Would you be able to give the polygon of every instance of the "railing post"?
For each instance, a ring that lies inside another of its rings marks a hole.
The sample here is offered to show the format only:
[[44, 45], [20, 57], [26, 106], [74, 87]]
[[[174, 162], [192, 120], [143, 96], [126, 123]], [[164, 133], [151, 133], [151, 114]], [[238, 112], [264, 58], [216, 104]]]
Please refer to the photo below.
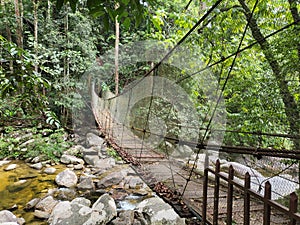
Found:
[[234, 177], [234, 170], [232, 165], [230, 165], [229, 170], [228, 180], [228, 184], [227, 201], [227, 224], [232, 224], [232, 213], [233, 197], [233, 185], [231, 181], [233, 181]]
[[250, 188], [250, 174], [247, 172], [245, 175], [244, 192], [244, 225], [249, 225], [250, 223], [250, 195], [248, 191]]
[[220, 161], [218, 160], [216, 161], [215, 176], [215, 180], [214, 197], [214, 202], [213, 219], [213, 225], [217, 225], [218, 223], [218, 216], [219, 200], [219, 189], [220, 179], [219, 175], [220, 169]]
[[207, 167], [204, 171], [204, 176], [203, 180], [204, 178], [203, 185], [203, 194], [202, 211], [202, 218], [201, 225], [205, 225], [206, 223], [207, 207], [207, 195], [208, 189], [207, 191], [208, 187], [208, 171]]
[[265, 185], [264, 200], [264, 216], [263, 225], [270, 225], [271, 208], [269, 202], [269, 201], [271, 198], [271, 185], [269, 181], [267, 181]]
[[[290, 213], [296, 213], [297, 211], [298, 197], [295, 192], [294, 192], [290, 194], [290, 198], [289, 209]], [[289, 225], [296, 225], [296, 220], [291, 218]]]

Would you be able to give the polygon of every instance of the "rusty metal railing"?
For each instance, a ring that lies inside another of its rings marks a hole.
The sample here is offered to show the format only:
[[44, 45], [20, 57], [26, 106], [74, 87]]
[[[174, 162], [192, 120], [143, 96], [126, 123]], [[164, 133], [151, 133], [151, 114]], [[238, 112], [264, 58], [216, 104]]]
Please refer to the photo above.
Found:
[[[219, 217], [219, 199], [220, 201], [219, 190], [221, 185], [227, 185], [227, 204], [225, 224], [238, 224], [233, 221], [233, 212], [232, 207], [234, 204], [233, 199], [234, 189], [242, 194], [244, 199], [243, 204], [239, 206], [243, 208], [243, 213], [242, 224], [249, 225], [251, 220], [250, 214], [251, 212], [251, 207], [250, 203], [253, 201], [257, 201], [261, 203], [263, 212], [261, 212], [262, 216], [260, 224], [267, 225], [274, 224], [271, 220], [272, 212], [275, 210], [283, 214], [286, 219], [285, 224], [293, 225], [300, 224], [300, 215], [297, 210], [298, 197], [295, 192], [291, 193], [289, 199], [290, 203], [288, 208], [271, 199], [271, 190], [272, 188], [270, 182], [266, 182], [265, 187], [264, 196], [251, 189], [250, 182], [250, 176], [248, 172], [245, 175], [243, 185], [235, 181], [234, 170], [232, 166], [229, 167], [228, 174], [220, 171], [220, 163], [217, 159], [215, 170], [207, 167], [204, 172], [202, 211], [202, 224], [205, 225], [208, 223], [214, 225], [221, 224]], [[214, 191], [213, 202], [213, 211], [212, 222], [207, 217], [208, 195], [208, 190], [212, 185], [208, 182], [214, 180], [213, 187]], [[210, 176], [213, 175], [213, 178]]]

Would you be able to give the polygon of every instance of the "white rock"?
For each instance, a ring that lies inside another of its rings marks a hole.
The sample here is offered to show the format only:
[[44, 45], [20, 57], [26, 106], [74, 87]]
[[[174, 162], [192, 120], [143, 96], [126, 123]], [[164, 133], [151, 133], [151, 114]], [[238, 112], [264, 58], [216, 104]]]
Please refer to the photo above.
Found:
[[3, 170], [8, 171], [9, 171], [13, 170], [17, 168], [17, 164], [11, 164], [9, 165]]
[[0, 161], [0, 167], [7, 164], [11, 162], [12, 161], [6, 160], [2, 160], [4, 161]]
[[52, 167], [47, 167], [49, 168], [45, 168], [44, 173], [49, 174], [54, 174], [56, 172], [56, 168]]
[[75, 186], [76, 185], [78, 180], [77, 176], [72, 170], [68, 169], [66, 169], [57, 175], [55, 179], [56, 183], [60, 186], [69, 187]]
[[157, 197], [153, 197], [142, 201], [136, 208], [137, 211], [142, 212], [142, 213], [147, 215], [147, 216], [150, 220], [150, 224], [153, 225], [185, 225], [185, 220], [184, 218], [180, 218], [179, 216], [169, 204], [165, 203], [162, 199]]

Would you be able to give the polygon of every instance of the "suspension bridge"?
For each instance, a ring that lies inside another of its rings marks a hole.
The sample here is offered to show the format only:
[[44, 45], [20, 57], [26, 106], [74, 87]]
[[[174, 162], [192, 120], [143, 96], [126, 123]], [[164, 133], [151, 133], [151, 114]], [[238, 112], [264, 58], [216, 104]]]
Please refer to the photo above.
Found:
[[[157, 63], [141, 78], [129, 85], [117, 96], [108, 91], [99, 96], [93, 81], [90, 89], [92, 110], [99, 127], [109, 143], [116, 149], [123, 159], [130, 163], [151, 188], [158, 193], [176, 209], [181, 216], [195, 219], [192, 224], [281, 224], [300, 224], [300, 215], [298, 211], [298, 198], [295, 192], [299, 187], [299, 179], [295, 174], [299, 168], [297, 162], [300, 158], [300, 149], [280, 149], [273, 147], [264, 147], [260, 146], [262, 138], [279, 139], [290, 143], [300, 139], [300, 134], [278, 133], [270, 133], [259, 131], [226, 130], [226, 110], [224, 104], [223, 94], [239, 53], [252, 48], [260, 42], [256, 41], [247, 46], [242, 48], [242, 44], [254, 12], [257, 2], [248, 16], [246, 25], [238, 47], [235, 52], [208, 65], [204, 65], [195, 60], [197, 53], [181, 46], [192, 33], [211, 15], [221, 2], [221, 0], [214, 4], [173, 48], [168, 49], [160, 45], [153, 45], [149, 42], [122, 49], [127, 55], [120, 55], [121, 66], [137, 63], [141, 61]], [[194, 109], [194, 103], [187, 98], [187, 86], [202, 90], [207, 97], [205, 101], [209, 106], [209, 110], [203, 109], [203, 114], [200, 119]], [[254, 139], [259, 143], [254, 146], [231, 146], [223, 144], [224, 134], [235, 134], [240, 138]], [[231, 60], [227, 75], [221, 84], [208, 70], [217, 65], [225, 62]], [[265, 36], [265, 40], [295, 25], [299, 21], [295, 21]], [[236, 154], [238, 162], [229, 162], [221, 157], [227, 154]], [[284, 165], [281, 160], [295, 160], [291, 165]], [[268, 174], [261, 174], [268, 170], [267, 163], [272, 164]], [[111, 75], [114, 69], [111, 68], [103, 72]], [[158, 61], [157, 56], [165, 56]], [[103, 83], [103, 75], [99, 80]]]

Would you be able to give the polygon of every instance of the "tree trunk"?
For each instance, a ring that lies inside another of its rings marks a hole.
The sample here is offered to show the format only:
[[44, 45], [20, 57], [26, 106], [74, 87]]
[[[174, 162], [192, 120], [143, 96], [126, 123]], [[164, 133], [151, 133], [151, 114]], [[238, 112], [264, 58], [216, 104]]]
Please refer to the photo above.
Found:
[[[33, 2], [34, 6], [34, 48], [36, 60], [38, 57], [38, 17], [37, 13], [38, 9], [38, 0], [34, 0]], [[39, 63], [35, 62], [35, 72], [38, 72], [38, 64]]]
[[[5, 22], [4, 26], [5, 24], [6, 37], [9, 42], [12, 42], [12, 36], [11, 31], [9, 25], [9, 23], [8, 25], [6, 20]], [[13, 60], [9, 60], [9, 69], [11, 73], [12, 75], [14, 71], [13, 66]], [[6, 8], [5, 4], [5, 0], [1, 0], [0, 3], [1, 1], [1, 5], [3, 9], [3, 11], [6, 11], [5, 6]]]
[[[255, 39], [259, 44], [272, 70], [277, 82], [279, 89], [284, 105], [287, 118], [289, 123], [290, 131], [293, 134], [299, 134], [300, 126], [299, 127], [300, 119], [300, 115], [299, 111], [298, 106], [292, 94], [289, 90], [287, 82], [286, 82], [284, 74], [281, 73], [281, 69], [277, 61], [274, 56], [269, 43], [262, 34], [257, 24], [257, 20], [251, 17], [251, 12], [244, 0], [239, 0], [242, 7], [247, 20], [250, 21], [249, 24], [252, 34]], [[300, 149], [300, 142], [296, 139], [294, 139], [294, 145], [295, 149]]]
[[[300, 18], [299, 13], [297, 7], [297, 1], [295, 0], [288, 0], [290, 7], [290, 11], [292, 15], [294, 22], [296, 22], [295, 28], [295, 32], [300, 33], [299, 30], [300, 32]], [[300, 63], [300, 44], [299, 42], [297, 47], [298, 53], [298, 57]]]
[[22, 20], [20, 12], [20, 7], [21, 9], [23, 8], [21, 5], [21, 8], [18, 0], [14, 0], [15, 12], [16, 21], [17, 25], [16, 34], [16, 40], [18, 47], [23, 48], [23, 33]]
[[119, 85], [119, 59], [118, 61], [119, 53], [119, 24], [117, 16], [115, 19], [115, 31], [116, 35], [115, 44], [115, 94], [118, 95]]
[[47, 22], [48, 24], [51, 20], [51, 1], [49, 0], [47, 0]]

